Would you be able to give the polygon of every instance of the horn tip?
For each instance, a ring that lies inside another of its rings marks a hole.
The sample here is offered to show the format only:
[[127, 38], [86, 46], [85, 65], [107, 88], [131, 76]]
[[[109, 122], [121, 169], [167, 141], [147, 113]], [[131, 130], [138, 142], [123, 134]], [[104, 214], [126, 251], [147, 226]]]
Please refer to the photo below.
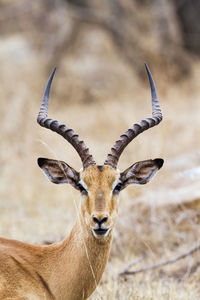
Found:
[[50, 78], [54, 78], [53, 77], [56, 71], [57, 67], [58, 66], [55, 66], [52, 71], [51, 76], [50, 74]]
[[145, 61], [144, 63], [145, 67], [148, 74], [150, 74], [150, 70], [147, 63]]
[[57, 66], [54, 66], [53, 70], [54, 74], [57, 68]]

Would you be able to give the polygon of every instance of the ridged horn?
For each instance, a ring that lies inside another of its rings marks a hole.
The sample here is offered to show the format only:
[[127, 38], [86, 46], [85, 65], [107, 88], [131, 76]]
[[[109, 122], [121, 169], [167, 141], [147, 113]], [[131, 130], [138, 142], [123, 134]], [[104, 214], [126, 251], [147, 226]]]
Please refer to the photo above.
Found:
[[109, 165], [116, 169], [117, 165], [120, 156], [127, 145], [137, 136], [144, 131], [159, 124], [160, 123], [162, 119], [162, 115], [161, 110], [159, 104], [156, 88], [153, 78], [149, 69], [146, 63], [145, 64], [145, 65], [149, 80], [150, 84], [152, 101], [152, 116], [153, 117], [142, 120], [138, 123], [135, 124], [130, 128], [123, 134], [120, 137], [115, 143], [107, 157], [104, 163], [104, 165]]
[[96, 165], [96, 164], [92, 156], [89, 152], [89, 148], [85, 145], [84, 141], [80, 139], [78, 135], [74, 132], [74, 130], [69, 128], [65, 125], [60, 123], [56, 120], [51, 119], [47, 118], [49, 97], [51, 85], [56, 69], [57, 68], [54, 68], [48, 80], [45, 90], [42, 103], [37, 119], [38, 124], [57, 133], [66, 139], [75, 149], [79, 155], [83, 164], [84, 169], [92, 165]]

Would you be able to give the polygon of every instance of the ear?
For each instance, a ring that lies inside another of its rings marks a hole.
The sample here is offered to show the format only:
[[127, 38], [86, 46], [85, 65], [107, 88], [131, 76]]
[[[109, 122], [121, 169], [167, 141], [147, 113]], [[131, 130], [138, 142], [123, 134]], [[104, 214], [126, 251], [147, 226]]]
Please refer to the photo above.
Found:
[[79, 173], [67, 164], [65, 162], [61, 161], [43, 158], [38, 158], [38, 164], [45, 174], [50, 181], [56, 184], [60, 184], [69, 183], [78, 189], [78, 184], [80, 179], [79, 174]]
[[159, 158], [152, 160], [147, 160], [139, 162], [137, 162], [123, 172], [121, 174], [120, 179], [122, 183], [122, 187], [125, 188], [127, 185], [132, 184], [145, 184], [151, 180], [155, 175], [159, 169], [163, 166], [164, 160]]

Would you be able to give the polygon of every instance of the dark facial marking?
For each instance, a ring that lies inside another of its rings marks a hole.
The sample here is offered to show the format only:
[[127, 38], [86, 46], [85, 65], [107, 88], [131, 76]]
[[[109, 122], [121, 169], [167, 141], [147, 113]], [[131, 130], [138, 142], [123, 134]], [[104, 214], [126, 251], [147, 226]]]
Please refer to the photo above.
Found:
[[99, 171], [102, 172], [103, 168], [103, 166], [97, 166]]

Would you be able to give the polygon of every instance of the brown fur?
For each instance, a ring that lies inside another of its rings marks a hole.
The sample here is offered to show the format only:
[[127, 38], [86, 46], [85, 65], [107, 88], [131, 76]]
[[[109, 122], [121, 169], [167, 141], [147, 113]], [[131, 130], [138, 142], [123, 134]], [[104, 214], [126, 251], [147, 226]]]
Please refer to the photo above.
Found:
[[[78, 219], [69, 236], [61, 242], [47, 246], [36, 246], [9, 239], [0, 238], [0, 299], [38, 299], [75, 300], [86, 299], [92, 294], [101, 278], [107, 262], [110, 250], [112, 235], [112, 231], [115, 221], [117, 213], [117, 201], [111, 192], [113, 183], [119, 175], [112, 167], [105, 166], [100, 170], [96, 165], [88, 168], [80, 174], [82, 179], [88, 187], [88, 196], [83, 196], [80, 212], [80, 219]], [[93, 224], [92, 217], [93, 213], [99, 217], [107, 215], [108, 219], [106, 225], [112, 227], [107, 237], [95, 238], [89, 225]]]
[[121, 189], [132, 183], [143, 184], [149, 181], [163, 164], [163, 160], [159, 159], [145, 161], [136, 163], [129, 168], [125, 172], [121, 173], [110, 166], [91, 166], [87, 168], [79, 173], [63, 162], [45, 159], [39, 159], [39, 165], [51, 181], [55, 183], [70, 183], [82, 192], [82, 199], [79, 214], [76, 222], [69, 236], [60, 243], [47, 246], [36, 246], [23, 243], [18, 241], [6, 239], [0, 239], [0, 299], [21, 299], [74, 300], [87, 299], [95, 289], [101, 278], [108, 259], [112, 238], [112, 233], [115, 223], [118, 211], [118, 203], [117, 199], [120, 188], [115, 189], [120, 183]]

